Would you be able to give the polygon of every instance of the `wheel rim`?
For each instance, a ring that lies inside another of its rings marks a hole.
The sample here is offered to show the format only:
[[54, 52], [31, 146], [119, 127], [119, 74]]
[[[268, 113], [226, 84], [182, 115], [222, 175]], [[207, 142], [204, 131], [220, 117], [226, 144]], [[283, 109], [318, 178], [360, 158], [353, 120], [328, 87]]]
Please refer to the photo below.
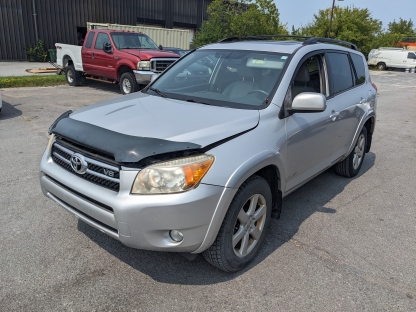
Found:
[[267, 207], [266, 206], [266, 201], [263, 195], [259, 194], [255, 194], [250, 197], [241, 209], [237, 217], [232, 238], [232, 244], [234, 252], [238, 257], [243, 257], [249, 254], [253, 250], [260, 238], [264, 229], [266, 218]]
[[384, 65], [383, 64], [379, 64], [378, 67], [378, 68], [382, 70], [383, 68], [384, 70]]
[[131, 84], [129, 80], [128, 79], [124, 79], [122, 82], [122, 87], [125, 94], [126, 92], [126, 94], [131, 92]]
[[361, 134], [358, 139], [354, 150], [353, 164], [353, 168], [356, 169], [360, 166], [362, 160], [364, 155], [365, 142], [365, 138], [363, 134]]
[[67, 73], [67, 80], [70, 84], [71, 83], [74, 81], [74, 75], [72, 71], [70, 70], [68, 70]]

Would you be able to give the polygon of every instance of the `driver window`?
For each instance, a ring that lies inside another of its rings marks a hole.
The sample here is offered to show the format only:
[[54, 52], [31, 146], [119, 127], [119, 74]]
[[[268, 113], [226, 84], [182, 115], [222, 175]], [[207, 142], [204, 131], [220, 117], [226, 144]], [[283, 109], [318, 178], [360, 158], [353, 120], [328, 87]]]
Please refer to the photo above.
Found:
[[313, 92], [320, 93], [324, 94], [322, 86], [322, 69], [321, 65], [322, 63], [320, 55], [315, 55], [305, 60], [299, 68], [294, 78], [291, 89], [292, 99], [293, 99], [299, 94], [305, 92]]
[[110, 41], [108, 35], [105, 33], [99, 33], [97, 36], [97, 37], [94, 49], [103, 50], [103, 47], [104, 43], [110, 43]]
[[412, 52], [409, 52], [408, 55], [408, 57], [406, 58], [411, 59], [416, 59], [416, 54]]

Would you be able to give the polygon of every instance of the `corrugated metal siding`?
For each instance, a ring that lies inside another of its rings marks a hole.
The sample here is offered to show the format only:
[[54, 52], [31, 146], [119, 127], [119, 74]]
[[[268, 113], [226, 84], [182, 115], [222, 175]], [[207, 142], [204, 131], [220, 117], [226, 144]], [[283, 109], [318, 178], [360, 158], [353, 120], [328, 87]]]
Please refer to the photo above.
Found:
[[[166, 27], [173, 28], [174, 23], [195, 24], [200, 27], [201, 17], [205, 18], [206, 7], [211, 0], [35, 0], [39, 38], [43, 41], [46, 49], [54, 48], [54, 42], [61, 42], [71, 44], [77, 44], [77, 27], [86, 27], [86, 22], [109, 23], [114, 23], [128, 25], [136, 25], [138, 18], [142, 18], [166, 21]], [[32, 0], [0, 0], [0, 60], [23, 60], [27, 59], [26, 51], [28, 47], [36, 43]]]
[[194, 0], [172, 0], [173, 4], [173, 21], [176, 22], [192, 24], [197, 24], [197, 14], [196, 14], [198, 10], [198, 1]]

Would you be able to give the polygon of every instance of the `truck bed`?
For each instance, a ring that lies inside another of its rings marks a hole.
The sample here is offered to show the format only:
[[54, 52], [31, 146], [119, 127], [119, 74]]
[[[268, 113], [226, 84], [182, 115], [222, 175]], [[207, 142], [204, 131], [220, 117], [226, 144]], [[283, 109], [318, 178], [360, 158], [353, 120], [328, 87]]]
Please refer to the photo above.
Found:
[[57, 51], [57, 64], [60, 66], [65, 66], [69, 58], [73, 61], [74, 66], [77, 71], [83, 71], [82, 56], [82, 46], [73, 45], [58, 43], [55, 44]]

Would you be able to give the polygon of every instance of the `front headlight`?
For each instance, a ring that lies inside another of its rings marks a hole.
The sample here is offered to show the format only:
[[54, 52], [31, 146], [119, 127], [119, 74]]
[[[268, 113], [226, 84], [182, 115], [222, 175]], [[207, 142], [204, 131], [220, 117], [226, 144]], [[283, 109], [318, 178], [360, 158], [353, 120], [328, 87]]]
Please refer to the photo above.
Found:
[[163, 162], [148, 166], [138, 173], [132, 187], [131, 194], [164, 194], [185, 192], [197, 186], [209, 169], [214, 161], [214, 157], [211, 155], [207, 155], [200, 155], [177, 159], [171, 161]]
[[150, 70], [150, 61], [141, 61], [137, 63], [137, 66], [138, 70]]

